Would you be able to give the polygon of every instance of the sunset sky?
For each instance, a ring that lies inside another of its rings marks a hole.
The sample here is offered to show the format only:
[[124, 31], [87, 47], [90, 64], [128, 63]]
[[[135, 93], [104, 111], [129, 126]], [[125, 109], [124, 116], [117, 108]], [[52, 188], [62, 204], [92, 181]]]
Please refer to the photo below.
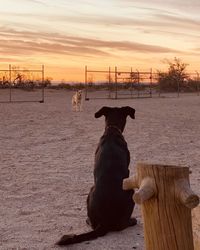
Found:
[[135, 0], [55, 0], [0, 0], [1, 5], [0, 12], [0, 64], [1, 68], [5, 68], [9, 64], [22, 65], [27, 67], [45, 65], [45, 75], [51, 77], [55, 80], [75, 81], [84, 80], [84, 66], [87, 65], [91, 69], [103, 69], [116, 66], [121, 69], [130, 68], [141, 70], [158, 69], [167, 69], [167, 65], [162, 62], [165, 58], [171, 60], [175, 57], [181, 58], [185, 62], [189, 64], [188, 69], [191, 71], [200, 70], [200, 0]]

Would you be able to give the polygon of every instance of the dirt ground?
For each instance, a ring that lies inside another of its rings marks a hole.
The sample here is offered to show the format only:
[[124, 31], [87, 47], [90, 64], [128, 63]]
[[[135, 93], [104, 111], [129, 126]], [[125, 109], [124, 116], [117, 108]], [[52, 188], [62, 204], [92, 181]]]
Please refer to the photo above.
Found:
[[[83, 112], [71, 112], [71, 97], [73, 93], [62, 90], [46, 90], [45, 95], [45, 103], [24, 103], [0, 104], [0, 136], [1, 140], [0, 147], [0, 194], [1, 198], [0, 209], [1, 218], [0, 225], [1, 238], [0, 243], [0, 250], [41, 250], [62, 249], [53, 244], [65, 233], [77, 233], [88, 231], [89, 227], [85, 224], [86, 214], [86, 198], [89, 190], [93, 183], [93, 166], [95, 149], [104, 129], [104, 118], [94, 119], [94, 113], [103, 106], [130, 106], [136, 109], [136, 120], [128, 119], [124, 133], [131, 155], [130, 171], [132, 175], [135, 170], [135, 166], [138, 161], [189, 166], [192, 171], [190, 178], [191, 187], [200, 196], [200, 96], [192, 95], [184, 95], [178, 98], [155, 98], [108, 100], [99, 99], [83, 102]], [[98, 239], [64, 248], [72, 250], [108, 250], [112, 249], [121, 250], [135, 249], [144, 250], [143, 225], [139, 207], [137, 205], [133, 214], [138, 220], [138, 225], [120, 232], [114, 232]], [[200, 231], [198, 226], [195, 231]]]

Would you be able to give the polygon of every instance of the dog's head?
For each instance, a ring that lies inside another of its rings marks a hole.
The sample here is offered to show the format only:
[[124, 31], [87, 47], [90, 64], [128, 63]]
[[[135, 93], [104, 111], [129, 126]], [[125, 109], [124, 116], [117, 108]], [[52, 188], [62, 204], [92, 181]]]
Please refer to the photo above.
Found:
[[81, 99], [82, 95], [82, 90], [77, 90], [76, 94], [79, 100]]
[[95, 113], [95, 118], [98, 118], [104, 115], [105, 117], [106, 128], [108, 126], [114, 126], [118, 128], [123, 132], [126, 123], [126, 119], [128, 115], [133, 119], [135, 119], [135, 109], [132, 108], [128, 106], [124, 107], [120, 107], [122, 108], [114, 107], [102, 107], [99, 111]]

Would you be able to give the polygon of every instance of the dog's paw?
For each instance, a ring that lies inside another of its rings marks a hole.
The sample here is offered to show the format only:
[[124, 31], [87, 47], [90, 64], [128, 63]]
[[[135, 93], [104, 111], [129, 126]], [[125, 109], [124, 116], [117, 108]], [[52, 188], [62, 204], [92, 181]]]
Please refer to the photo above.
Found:
[[75, 234], [71, 234], [67, 235], [63, 235], [60, 240], [55, 244], [57, 245], [65, 245], [73, 243], [73, 240], [75, 236]]
[[129, 226], [133, 226], [137, 224], [137, 220], [134, 216], [133, 218], [130, 218], [129, 222]]
[[91, 226], [91, 222], [89, 218], [86, 219], [86, 224], [89, 226]]

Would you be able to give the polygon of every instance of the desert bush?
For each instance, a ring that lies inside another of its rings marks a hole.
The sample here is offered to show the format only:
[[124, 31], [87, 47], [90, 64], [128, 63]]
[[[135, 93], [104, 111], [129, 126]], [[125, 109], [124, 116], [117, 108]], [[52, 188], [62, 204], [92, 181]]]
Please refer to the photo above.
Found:
[[187, 85], [187, 81], [189, 77], [186, 71], [187, 64], [183, 63], [181, 60], [181, 59], [175, 57], [173, 61], [167, 61], [169, 65], [169, 67], [167, 72], [164, 72], [158, 71], [158, 83], [160, 87], [160, 90], [167, 91], [178, 91], [186, 85]]

